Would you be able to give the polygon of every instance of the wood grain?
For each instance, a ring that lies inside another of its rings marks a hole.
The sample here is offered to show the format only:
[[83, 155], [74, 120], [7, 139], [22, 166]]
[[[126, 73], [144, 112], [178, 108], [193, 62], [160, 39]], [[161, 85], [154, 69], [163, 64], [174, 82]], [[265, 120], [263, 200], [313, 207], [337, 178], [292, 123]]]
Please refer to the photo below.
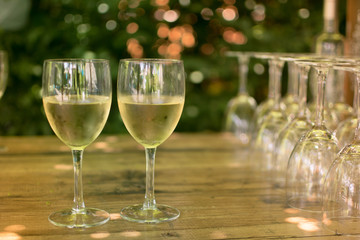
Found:
[[214, 133], [184, 134], [175, 133], [162, 145], [158, 148], [156, 162], [155, 187], [157, 202], [177, 207], [181, 212], [180, 218], [173, 222], [157, 224], [138, 224], [122, 220], [119, 215], [120, 209], [130, 204], [141, 203], [144, 197], [145, 179], [145, 155], [143, 150], [129, 135], [111, 136], [102, 136], [84, 151], [83, 176], [85, 203], [88, 206], [101, 208], [111, 213], [112, 220], [104, 225], [87, 229], [69, 229], [54, 226], [48, 222], [47, 217], [51, 212], [72, 206], [73, 190], [73, 174], [70, 150], [66, 147], [54, 136], [38, 137], [4, 137], [0, 139], [0, 145], [6, 146], [7, 150], [0, 153], [0, 166], [2, 170], [0, 177], [0, 240], [21, 239], [27, 240], [40, 239], [160, 239], [310, 239], [319, 240], [346, 239], [323, 229], [318, 215], [314, 214], [310, 215], [287, 207], [284, 201], [284, 189], [275, 184], [263, 173], [259, 172], [255, 166], [259, 156], [240, 145], [231, 135]]

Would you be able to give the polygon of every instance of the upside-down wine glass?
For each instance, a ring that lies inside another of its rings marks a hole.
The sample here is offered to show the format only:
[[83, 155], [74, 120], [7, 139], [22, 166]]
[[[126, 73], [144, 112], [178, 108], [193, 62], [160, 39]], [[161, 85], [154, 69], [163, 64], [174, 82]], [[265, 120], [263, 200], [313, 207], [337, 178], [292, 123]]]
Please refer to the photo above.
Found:
[[136, 141], [142, 145], [145, 149], [146, 161], [146, 190], [144, 203], [126, 207], [121, 210], [120, 215], [125, 219], [131, 221], [145, 223], [156, 223], [174, 220], [179, 217], [180, 213], [177, 209], [166, 205], [157, 204], [155, 200], [154, 189], [155, 154], [157, 146], [164, 142], [173, 132], [180, 118], [184, 106], [185, 90], [185, 78], [183, 64], [182, 60], [160, 59], [125, 59], [120, 60], [119, 67], [117, 93], [118, 105], [122, 119], [128, 131]]
[[[8, 57], [6, 51], [2, 51], [1, 49], [0, 54], [0, 99], [1, 99], [5, 91], [7, 83], [8, 75]], [[6, 147], [1, 145], [0, 146], [0, 152], [6, 151]]]
[[[264, 116], [268, 114], [268, 113], [272, 108], [274, 104], [274, 97], [275, 99], [274, 92], [274, 67], [271, 65], [269, 65], [268, 70], [268, 94], [266, 99], [259, 104], [258, 105], [255, 111], [254, 116], [254, 122], [255, 126], [254, 127], [255, 129], [253, 139], [254, 140], [256, 133], [256, 129], [260, 126], [262, 121], [264, 120]], [[253, 52], [252, 55], [254, 58], [264, 60], [264, 55], [269, 55], [272, 53], [260, 52]]]
[[46, 115], [51, 127], [59, 139], [68, 146], [69, 146], [72, 152], [74, 169], [74, 203], [72, 208], [52, 213], [49, 217], [49, 221], [55, 225], [73, 228], [85, 228], [100, 225], [109, 220], [109, 215], [106, 211], [95, 208], [85, 207], [83, 195], [82, 176], [82, 162], [84, 149], [96, 139], [101, 132], [106, 122], [110, 110], [112, 90], [111, 83], [110, 69], [108, 60], [74, 59], [54, 59], [54, 60], [44, 60], [42, 86], [43, 102]]
[[[323, 223], [326, 229], [330, 230], [337, 234], [350, 234], [348, 235], [360, 234], [360, 150], [360, 112], [358, 108], [357, 113], [357, 125], [354, 138], [352, 142], [344, 147], [339, 154], [331, 166], [327, 174], [324, 185], [323, 194]], [[352, 72], [356, 74], [357, 94], [356, 93], [357, 103], [356, 107], [359, 108], [360, 100], [360, 68], [357, 64], [353, 66], [334, 66], [337, 68]]]
[[354, 80], [354, 86], [353, 107], [353, 111], [351, 116], [344, 120], [340, 122], [334, 132], [334, 133], [338, 140], [339, 149], [341, 149], [352, 142], [354, 138], [357, 125], [357, 118], [358, 112], [357, 114], [358, 108], [357, 104], [358, 98], [358, 86], [356, 80]]
[[275, 179], [280, 183], [284, 183], [285, 181], [286, 172], [288, 161], [293, 150], [296, 144], [303, 135], [312, 127], [312, 123], [310, 122], [306, 107], [307, 101], [307, 90], [308, 78], [310, 67], [308, 64], [304, 64], [301, 62], [295, 62], [300, 57], [284, 57], [284, 59], [295, 64], [298, 69], [300, 73], [299, 78], [299, 93], [298, 112], [296, 117], [280, 132], [275, 144], [275, 150], [273, 153], [273, 164], [276, 171], [277, 178]]
[[225, 131], [234, 133], [237, 138], [239, 139], [242, 144], [246, 145], [250, 142], [253, 133], [254, 127], [253, 119], [257, 104], [254, 98], [250, 96], [247, 90], [247, 81], [249, 58], [251, 57], [251, 53], [247, 52], [228, 52], [227, 55], [237, 57], [238, 61], [239, 77], [239, 87], [237, 96], [231, 99], [228, 104], [225, 114]]
[[257, 128], [253, 146], [256, 151], [262, 154], [263, 160], [260, 164], [260, 169], [267, 170], [273, 170], [272, 158], [273, 152], [275, 149], [275, 143], [279, 133], [281, 129], [285, 127], [288, 122], [288, 119], [283, 110], [280, 106], [281, 104], [280, 100], [281, 98], [281, 80], [282, 72], [284, 64], [284, 60], [280, 59], [277, 54], [263, 54], [256, 57], [268, 59], [271, 70], [273, 74], [273, 78], [274, 82], [273, 89], [269, 89], [273, 91], [274, 99], [274, 104], [270, 111], [265, 115], [263, 120]]
[[321, 198], [324, 181], [326, 174], [338, 151], [337, 140], [333, 134], [325, 127], [324, 120], [324, 92], [327, 74], [333, 62], [326, 59], [308, 59], [301, 62], [310, 65], [316, 70], [317, 84], [318, 82], [317, 95], [316, 120], [313, 127], [298, 141], [293, 150], [289, 159], [286, 174], [286, 196], [287, 204], [291, 207], [307, 211], [316, 212], [321, 212], [322, 206]]

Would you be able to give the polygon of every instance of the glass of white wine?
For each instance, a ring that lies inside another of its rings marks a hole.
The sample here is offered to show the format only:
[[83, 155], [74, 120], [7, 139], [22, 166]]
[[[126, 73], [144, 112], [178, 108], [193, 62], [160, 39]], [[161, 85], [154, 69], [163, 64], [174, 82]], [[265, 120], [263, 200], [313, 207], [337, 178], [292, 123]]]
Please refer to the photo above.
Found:
[[128, 131], [136, 141], [142, 145], [145, 149], [146, 157], [146, 190], [144, 203], [126, 207], [119, 212], [123, 219], [136, 222], [145, 223], [156, 223], [170, 221], [177, 219], [181, 213], [177, 209], [166, 205], [157, 204], [155, 200], [154, 187], [155, 152], [157, 147], [167, 139], [173, 132], [180, 118], [183, 109], [185, 96], [185, 75], [182, 60], [160, 59], [124, 59], [119, 62], [117, 93], [118, 105], [122, 119]]
[[83, 228], [90, 227], [102, 224], [108, 221], [110, 216], [106, 211], [95, 208], [91, 208], [85, 207], [83, 196], [82, 179], [82, 161], [84, 149], [96, 139], [101, 132], [107, 120], [110, 109], [112, 92], [110, 70], [109, 64], [108, 60], [73, 59], [56, 59], [54, 60], [45, 60], [43, 68], [43, 102], [46, 115], [52, 129], [60, 140], [70, 147], [73, 156], [74, 174], [74, 204], [72, 208], [52, 213], [49, 217], [49, 221], [55, 225], [73, 228]]

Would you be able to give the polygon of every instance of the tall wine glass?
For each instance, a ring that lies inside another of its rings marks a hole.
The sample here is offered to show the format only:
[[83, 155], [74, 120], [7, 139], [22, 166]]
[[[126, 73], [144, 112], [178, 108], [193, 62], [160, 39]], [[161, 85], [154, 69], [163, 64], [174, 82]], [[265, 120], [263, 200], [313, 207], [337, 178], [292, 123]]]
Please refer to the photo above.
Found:
[[74, 172], [74, 203], [72, 208], [52, 213], [49, 217], [49, 221], [55, 225], [73, 228], [85, 228], [103, 224], [109, 220], [109, 215], [106, 211], [95, 208], [85, 207], [83, 196], [82, 177], [82, 162], [84, 149], [96, 139], [101, 132], [106, 122], [110, 110], [112, 90], [109, 62], [105, 60], [65, 59], [56, 59], [52, 60], [45, 60], [43, 68], [43, 102], [46, 115], [51, 127], [59, 139], [71, 149], [73, 158]]
[[257, 105], [255, 99], [248, 94], [247, 87], [247, 79], [249, 59], [251, 57], [251, 53], [247, 52], [228, 52], [227, 56], [234, 56], [238, 58], [239, 74], [239, 87], [237, 96], [231, 99], [228, 104], [225, 115], [225, 131], [232, 132], [239, 139], [241, 143], [245, 145], [249, 143], [251, 139], [254, 128], [253, 118]]
[[301, 62], [297, 62], [298, 57], [285, 57], [289, 62], [293, 62], [298, 68], [300, 73], [299, 80], [299, 110], [297, 116], [280, 132], [275, 144], [275, 150], [273, 153], [273, 164], [277, 174], [277, 180], [279, 183], [283, 183], [285, 179], [286, 173], [287, 164], [291, 154], [296, 144], [299, 140], [307, 131], [311, 129], [312, 125], [311, 121], [309, 120], [309, 116], [306, 105], [307, 101], [307, 90], [308, 78], [310, 66]]
[[174, 130], [180, 118], [183, 109], [185, 94], [185, 78], [182, 60], [158, 59], [122, 59], [119, 64], [117, 95], [119, 109], [124, 123], [127, 129], [134, 139], [145, 148], [146, 162], [146, 190], [144, 203], [135, 205], [129, 206], [121, 210], [120, 215], [125, 219], [130, 221], [146, 223], [155, 223], [169, 221], [173, 220], [179, 217], [179, 211], [175, 208], [165, 205], [157, 204], [155, 200], [154, 189], [154, 180], [155, 158], [156, 148], [170, 136]]
[[[352, 142], [344, 147], [339, 154], [331, 166], [327, 174], [324, 185], [323, 194], [323, 221], [325, 228], [329, 229], [337, 234], [359, 234], [360, 218], [360, 111], [357, 109], [357, 116], [358, 120], [354, 138]], [[359, 109], [360, 100], [360, 69], [358, 64], [354, 66], [336, 66], [334, 67], [349, 71], [350, 71], [356, 74], [357, 93], [357, 107]]]
[[316, 120], [313, 127], [299, 140], [291, 154], [288, 163], [286, 177], [286, 196], [288, 205], [295, 208], [308, 211], [321, 212], [322, 206], [321, 201], [323, 184], [326, 174], [338, 151], [337, 140], [333, 134], [325, 127], [324, 120], [324, 92], [327, 74], [333, 63], [331, 60], [309, 59], [302, 62], [308, 64], [316, 69], [318, 86], [316, 116]]
[[257, 152], [261, 152], [264, 161], [260, 163], [263, 170], [273, 170], [272, 158], [273, 152], [275, 149], [275, 143], [279, 133], [286, 125], [288, 123], [288, 119], [280, 105], [281, 93], [280, 91], [281, 87], [281, 80], [282, 72], [284, 64], [284, 60], [280, 59], [278, 55], [274, 54], [264, 54], [258, 57], [269, 59], [269, 65], [273, 72], [273, 76], [274, 84], [273, 89], [269, 89], [274, 91], [274, 104], [268, 114], [264, 116], [264, 118], [257, 127], [256, 135], [254, 141], [253, 147]]

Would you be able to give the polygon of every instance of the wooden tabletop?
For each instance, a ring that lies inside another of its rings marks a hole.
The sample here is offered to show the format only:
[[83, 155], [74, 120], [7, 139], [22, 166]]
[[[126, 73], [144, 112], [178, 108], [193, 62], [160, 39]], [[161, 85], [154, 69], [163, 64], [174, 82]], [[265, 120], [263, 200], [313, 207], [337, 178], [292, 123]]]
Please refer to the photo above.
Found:
[[145, 155], [143, 150], [129, 135], [111, 136], [101, 136], [84, 152], [83, 171], [84, 197], [86, 206], [104, 209], [111, 214], [111, 220], [104, 225], [85, 229], [71, 229], [53, 226], [47, 219], [50, 213], [72, 206], [73, 192], [73, 170], [70, 150], [54, 136], [38, 137], [0, 137], [0, 145], [5, 146], [7, 150], [0, 152], [0, 240], [78, 239], [206, 239], [307, 239], [320, 240], [345, 239], [323, 229], [318, 215], [310, 215], [287, 207], [284, 201], [285, 190], [274, 184], [254, 166], [259, 156], [241, 147], [235, 138], [228, 134], [212, 133], [191, 134], [175, 133], [157, 150], [155, 173], [155, 191], [157, 202], [178, 208], [181, 213], [180, 218], [170, 223], [150, 224], [142, 224], [125, 221], [119, 215], [120, 209], [131, 204], [142, 203], [145, 191]]

